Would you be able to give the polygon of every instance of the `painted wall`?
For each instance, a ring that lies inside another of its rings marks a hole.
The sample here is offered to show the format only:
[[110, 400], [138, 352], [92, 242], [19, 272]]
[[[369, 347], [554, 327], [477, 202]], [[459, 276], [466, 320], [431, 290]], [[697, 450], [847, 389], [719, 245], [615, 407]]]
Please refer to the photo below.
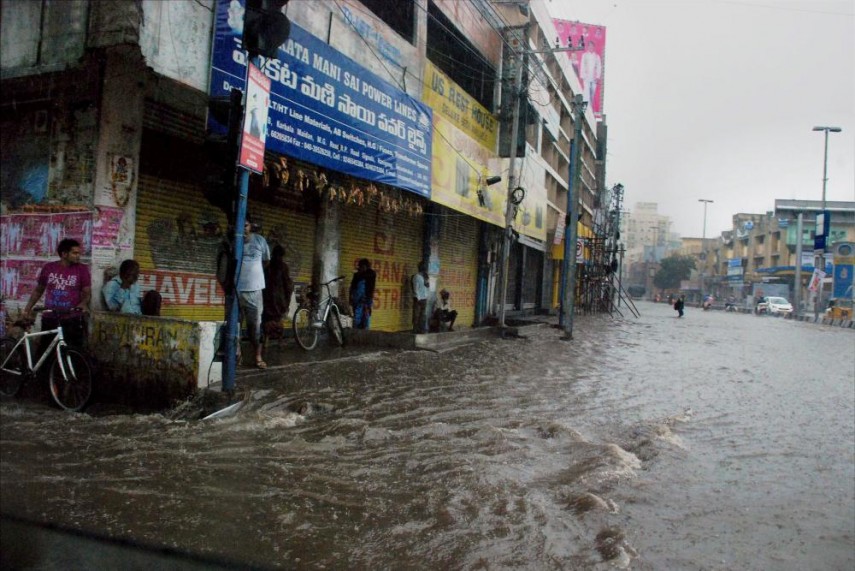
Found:
[[[192, 394], [207, 374], [213, 354], [208, 344], [213, 345], [212, 326], [203, 327], [200, 323], [175, 319], [135, 316], [124, 314], [96, 312], [90, 339], [90, 349], [98, 361], [101, 373], [97, 391], [99, 400], [160, 408]], [[204, 362], [200, 359], [201, 352], [207, 356]], [[204, 351], [202, 345], [204, 339], [207, 345]]]
[[27, 0], [4, 0], [0, 5], [0, 63], [4, 79], [10, 76], [37, 73], [74, 65], [84, 53], [89, 6], [88, 0], [68, 0], [60, 2], [46, 2]]
[[157, 73], [201, 91], [207, 91], [209, 77], [211, 38], [214, 14], [215, 0], [182, 1], [142, 0], [142, 7], [144, 16], [140, 30], [140, 48], [147, 64]]

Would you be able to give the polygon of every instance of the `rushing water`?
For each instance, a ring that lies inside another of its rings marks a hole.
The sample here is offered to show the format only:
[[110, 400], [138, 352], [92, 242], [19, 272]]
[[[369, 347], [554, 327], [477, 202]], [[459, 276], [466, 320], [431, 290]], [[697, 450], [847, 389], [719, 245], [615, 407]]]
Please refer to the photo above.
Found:
[[341, 361], [283, 368], [275, 380], [252, 382], [250, 399], [236, 416], [210, 421], [181, 420], [181, 415], [69, 415], [33, 402], [4, 402], [0, 408], [2, 511], [42, 521], [263, 566], [322, 569], [853, 569], [855, 560], [855, 332], [788, 320], [689, 309], [682, 320], [666, 305], [641, 304], [641, 319], [578, 318], [573, 342], [561, 341], [555, 328], [527, 329], [525, 339], [495, 340], [443, 353], [381, 352]]

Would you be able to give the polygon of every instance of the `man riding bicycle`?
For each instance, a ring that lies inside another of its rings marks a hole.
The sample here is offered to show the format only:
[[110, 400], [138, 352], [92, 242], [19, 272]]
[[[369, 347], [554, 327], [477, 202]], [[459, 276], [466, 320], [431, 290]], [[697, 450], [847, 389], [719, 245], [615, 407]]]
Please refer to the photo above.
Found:
[[[69, 343], [80, 347], [84, 346], [86, 338], [85, 314], [91, 297], [91, 276], [87, 266], [80, 263], [81, 245], [76, 239], [65, 238], [58, 245], [59, 260], [46, 264], [41, 270], [37, 280], [37, 285], [23, 311], [23, 318], [31, 320], [33, 307], [45, 293], [45, 309], [56, 311], [56, 315], [48, 313], [42, 315], [42, 330], [57, 328], [62, 323], [65, 338]], [[80, 310], [76, 315], [69, 315], [70, 310]]]

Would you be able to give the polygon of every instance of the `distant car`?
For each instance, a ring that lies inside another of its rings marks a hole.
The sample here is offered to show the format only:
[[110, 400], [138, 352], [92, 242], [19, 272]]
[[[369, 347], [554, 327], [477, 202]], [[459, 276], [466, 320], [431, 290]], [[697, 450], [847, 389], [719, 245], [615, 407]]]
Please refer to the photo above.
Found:
[[787, 314], [792, 313], [793, 308], [789, 301], [786, 298], [773, 296], [761, 298], [756, 307], [756, 314], [766, 313], [774, 315], [781, 314]]

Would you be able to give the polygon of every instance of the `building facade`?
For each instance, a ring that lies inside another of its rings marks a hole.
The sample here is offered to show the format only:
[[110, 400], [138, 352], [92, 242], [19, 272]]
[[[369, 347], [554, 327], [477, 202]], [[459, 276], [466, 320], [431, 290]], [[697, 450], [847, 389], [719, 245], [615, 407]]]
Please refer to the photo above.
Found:
[[[372, 327], [382, 331], [410, 330], [411, 295], [407, 284], [419, 261], [428, 262], [432, 300], [440, 289], [450, 290], [462, 325], [481, 325], [501, 307], [516, 313], [555, 310], [562, 228], [569, 207], [577, 210], [579, 236], [594, 236], [609, 200], [604, 181], [605, 131], [589, 109], [579, 113], [571, 103], [581, 88], [566, 54], [544, 50], [556, 33], [544, 3], [432, 0], [291, 2], [285, 9], [293, 29], [277, 60], [263, 60], [262, 71], [272, 83], [263, 170], [250, 178], [249, 211], [271, 245], [280, 244], [298, 287], [354, 272], [357, 259], [368, 258], [378, 273]], [[33, 2], [2, 0], [2, 150], [3, 298], [10, 313], [27, 301], [40, 266], [56, 257], [56, 242], [67, 235], [81, 240], [93, 278], [93, 309], [100, 309], [100, 287], [126, 257], [140, 261], [142, 289], [161, 292], [164, 318], [192, 324], [223, 321], [223, 292], [215, 278], [216, 253], [233, 232], [235, 181], [223, 120], [223, 99], [233, 89], [243, 89], [247, 60], [240, 45], [243, 1], [179, 0]], [[508, 195], [516, 187], [524, 188], [524, 199], [511, 211], [512, 234], [506, 299], [498, 299]], [[576, 145], [580, 166], [571, 174], [571, 143]], [[578, 203], [568, 201], [573, 180], [579, 181]], [[515, 117], [520, 122], [515, 146], [509, 139]], [[503, 177], [500, 184], [486, 184], [494, 175]], [[593, 254], [585, 250], [580, 265]]]

